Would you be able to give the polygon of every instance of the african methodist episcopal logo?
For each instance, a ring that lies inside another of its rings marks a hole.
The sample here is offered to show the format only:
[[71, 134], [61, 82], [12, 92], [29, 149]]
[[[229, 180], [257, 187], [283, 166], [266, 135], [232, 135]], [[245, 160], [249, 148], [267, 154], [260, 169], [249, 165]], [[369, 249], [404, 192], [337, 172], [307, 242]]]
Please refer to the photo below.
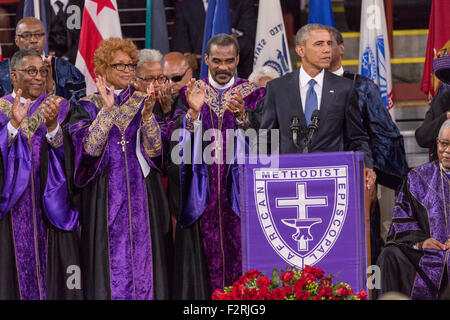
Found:
[[290, 265], [302, 268], [306, 265], [314, 265], [327, 255], [335, 244], [343, 227], [347, 213], [349, 192], [348, 177], [348, 165], [332, 166], [310, 167], [287, 169], [260, 168], [253, 171], [255, 204], [261, 228], [267, 240], [275, 252]]

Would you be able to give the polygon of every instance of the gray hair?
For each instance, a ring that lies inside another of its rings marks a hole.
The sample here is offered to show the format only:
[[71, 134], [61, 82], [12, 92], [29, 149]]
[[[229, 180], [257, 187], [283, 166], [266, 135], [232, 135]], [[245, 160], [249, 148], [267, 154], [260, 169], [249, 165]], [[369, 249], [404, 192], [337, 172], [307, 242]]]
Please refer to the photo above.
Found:
[[279, 74], [276, 70], [269, 66], [264, 66], [253, 70], [248, 79], [251, 82], [257, 83], [261, 78], [268, 77], [272, 79], [278, 78]]
[[446, 129], [450, 129], [450, 119], [446, 119], [448, 120], [444, 121], [440, 128], [438, 137], [440, 138], [442, 135], [444, 130]]
[[153, 49], [143, 49], [138, 51], [138, 66], [139, 66], [147, 62], [159, 62], [162, 66], [163, 57], [162, 53], [160, 51]]
[[41, 55], [40, 55], [34, 51], [30, 50], [20, 50], [16, 52], [15, 52], [11, 58], [10, 61], [10, 70], [15, 71], [16, 67], [25, 57], [30, 56], [34, 56], [38, 57], [42, 59]]
[[311, 23], [313, 24], [307, 24], [300, 28], [297, 33], [295, 37], [295, 44], [298, 45], [305, 45], [306, 41], [309, 37], [310, 36], [310, 32], [314, 30], [329, 30], [324, 25], [316, 23]]

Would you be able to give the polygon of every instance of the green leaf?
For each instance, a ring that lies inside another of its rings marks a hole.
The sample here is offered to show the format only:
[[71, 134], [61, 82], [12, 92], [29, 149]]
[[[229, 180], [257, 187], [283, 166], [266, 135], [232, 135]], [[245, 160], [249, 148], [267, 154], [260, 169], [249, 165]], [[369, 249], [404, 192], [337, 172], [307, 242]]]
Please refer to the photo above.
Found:
[[278, 287], [279, 287], [279, 283], [280, 281], [279, 277], [279, 273], [276, 267], [274, 267], [272, 274], [272, 278], [270, 288], [272, 290]]

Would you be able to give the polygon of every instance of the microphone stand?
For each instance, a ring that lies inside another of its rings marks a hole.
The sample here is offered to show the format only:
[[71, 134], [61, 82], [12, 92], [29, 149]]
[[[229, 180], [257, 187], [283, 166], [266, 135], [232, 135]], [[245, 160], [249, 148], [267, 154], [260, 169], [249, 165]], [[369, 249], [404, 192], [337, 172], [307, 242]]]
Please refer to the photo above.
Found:
[[305, 138], [304, 137], [304, 142], [302, 150], [301, 154], [302, 153], [308, 153], [309, 151], [309, 145], [311, 142], [313, 135], [318, 129], [318, 118], [313, 118], [307, 129], [307, 134]]

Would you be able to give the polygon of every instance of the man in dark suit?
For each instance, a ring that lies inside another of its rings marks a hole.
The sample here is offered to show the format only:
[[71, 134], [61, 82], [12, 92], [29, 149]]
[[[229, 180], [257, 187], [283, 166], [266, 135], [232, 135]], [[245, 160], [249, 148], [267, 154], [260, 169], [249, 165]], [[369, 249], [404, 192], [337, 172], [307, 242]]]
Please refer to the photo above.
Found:
[[[48, 36], [48, 44], [49, 54], [66, 58], [73, 64], [75, 64], [81, 28], [81, 18], [84, 6], [84, 1], [80, 0], [44, 0], [40, 2], [43, 3], [45, 9], [46, 23], [46, 28]], [[23, 17], [24, 1], [22, 1], [18, 4], [16, 18], [16, 25]]]
[[291, 129], [292, 120], [296, 115], [301, 129], [305, 130], [310, 122], [311, 115], [315, 109], [320, 111], [320, 119], [317, 131], [313, 137], [309, 146], [309, 152], [334, 152], [347, 150], [364, 152], [366, 180], [367, 187], [371, 187], [375, 181], [376, 175], [372, 169], [373, 165], [370, 149], [368, 145], [368, 136], [363, 127], [357, 102], [358, 98], [351, 80], [337, 76], [326, 70], [330, 65], [332, 56], [332, 42], [330, 34], [324, 25], [316, 24], [310, 24], [303, 26], [296, 34], [296, 53], [302, 58], [302, 67], [280, 78], [270, 81], [267, 85], [262, 107], [261, 129], [280, 129], [279, 153], [299, 153], [303, 148], [303, 139], [298, 139], [295, 146]]
[[[20, 20], [16, 27], [15, 43], [20, 50], [30, 50], [40, 54], [46, 64], [50, 66], [46, 84], [46, 92], [52, 94], [62, 97], [75, 104], [79, 98], [86, 96], [86, 88], [84, 75], [73, 65], [65, 59], [57, 57], [45, 56], [44, 50], [46, 41], [46, 35], [43, 23], [39, 20], [33, 17], [27, 17]], [[12, 92], [13, 88], [10, 76], [10, 67], [9, 60], [0, 61], [0, 97]]]
[[[184, 53], [188, 53], [194, 65], [200, 66], [202, 57], [202, 48], [207, 2], [206, 0], [183, 0], [178, 3], [175, 10], [175, 18], [173, 34], [173, 41], [171, 51], [176, 51]], [[233, 30], [233, 35], [238, 41], [240, 49], [240, 62], [238, 66], [238, 74], [240, 78], [248, 78], [253, 68], [253, 57], [256, 29], [256, 11], [252, 0], [229, 0], [230, 14], [231, 23]], [[198, 74], [194, 72], [194, 75], [198, 76]]]

